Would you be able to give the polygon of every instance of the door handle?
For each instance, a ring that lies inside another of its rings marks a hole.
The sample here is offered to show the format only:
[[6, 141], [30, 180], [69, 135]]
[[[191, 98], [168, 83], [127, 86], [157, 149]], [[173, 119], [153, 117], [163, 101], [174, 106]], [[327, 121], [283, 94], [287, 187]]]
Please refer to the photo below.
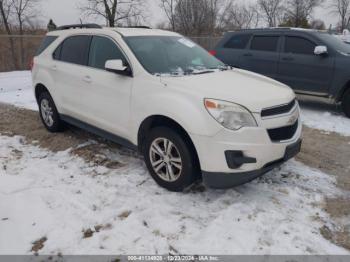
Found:
[[55, 65], [53, 65], [52, 68], [53, 71], [56, 71], [57, 70], [57, 66]]
[[91, 83], [92, 81], [91, 77], [89, 76], [85, 76], [83, 79], [84, 82]]
[[243, 55], [243, 56], [247, 57], [251, 57], [254, 56], [250, 53], [246, 53], [244, 54]]
[[294, 61], [294, 58], [290, 57], [285, 57], [281, 59], [284, 61]]

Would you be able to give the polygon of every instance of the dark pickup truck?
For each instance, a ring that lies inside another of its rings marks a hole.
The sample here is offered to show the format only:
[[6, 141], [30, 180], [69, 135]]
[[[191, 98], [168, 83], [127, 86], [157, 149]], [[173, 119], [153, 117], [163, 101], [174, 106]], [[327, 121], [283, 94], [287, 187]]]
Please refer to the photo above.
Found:
[[239, 68], [255, 72], [275, 79], [293, 88], [296, 93], [321, 97], [329, 99], [334, 103], [341, 104], [345, 114], [350, 118], [350, 46], [326, 32], [294, 28], [272, 28], [270, 29], [258, 29], [244, 30], [233, 32], [227, 32], [211, 53], [228, 65]]

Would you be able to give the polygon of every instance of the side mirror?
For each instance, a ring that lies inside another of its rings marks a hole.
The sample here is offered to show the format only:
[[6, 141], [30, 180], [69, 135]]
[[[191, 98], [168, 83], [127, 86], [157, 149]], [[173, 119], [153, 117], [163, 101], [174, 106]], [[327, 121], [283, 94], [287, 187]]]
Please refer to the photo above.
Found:
[[328, 50], [326, 46], [316, 46], [314, 52], [315, 55], [324, 55], [328, 54]]
[[107, 71], [122, 75], [129, 76], [133, 75], [132, 74], [130, 68], [127, 66], [125, 66], [122, 60], [107, 60], [105, 64], [105, 68]]

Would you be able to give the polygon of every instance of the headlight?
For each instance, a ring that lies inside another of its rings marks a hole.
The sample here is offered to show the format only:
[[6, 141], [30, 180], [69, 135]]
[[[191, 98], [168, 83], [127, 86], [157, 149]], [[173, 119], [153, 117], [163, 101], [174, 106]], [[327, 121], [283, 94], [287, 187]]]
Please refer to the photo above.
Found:
[[219, 100], [209, 99], [204, 99], [204, 103], [207, 110], [213, 118], [223, 126], [228, 129], [233, 130], [238, 130], [243, 127], [256, 127], [257, 125], [256, 121], [252, 114], [245, 108], [237, 104], [229, 102]]

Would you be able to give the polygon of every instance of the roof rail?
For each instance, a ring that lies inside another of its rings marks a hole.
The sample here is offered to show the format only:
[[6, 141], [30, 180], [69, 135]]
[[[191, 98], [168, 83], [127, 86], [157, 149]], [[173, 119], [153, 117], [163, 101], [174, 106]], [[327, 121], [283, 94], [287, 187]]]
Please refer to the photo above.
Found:
[[101, 29], [102, 27], [100, 25], [96, 24], [73, 24], [71, 25], [66, 25], [58, 27], [56, 30], [65, 30], [78, 28], [83, 29], [87, 28], [96, 29]]
[[121, 26], [118, 28], [132, 28], [147, 29], [153, 29], [151, 27], [147, 26]]

